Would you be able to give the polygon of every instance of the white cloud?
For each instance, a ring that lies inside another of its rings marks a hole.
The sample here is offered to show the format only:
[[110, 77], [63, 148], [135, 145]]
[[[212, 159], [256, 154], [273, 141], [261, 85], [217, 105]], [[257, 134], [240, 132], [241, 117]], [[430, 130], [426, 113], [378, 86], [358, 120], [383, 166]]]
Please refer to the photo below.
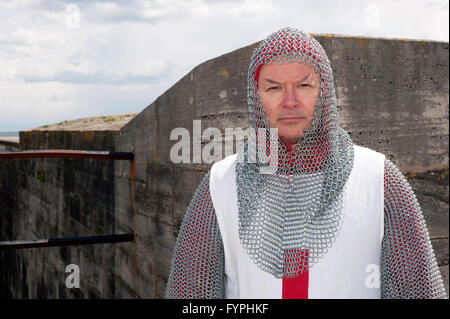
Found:
[[22, 79], [26, 82], [53, 82], [77, 84], [104, 84], [117, 85], [137, 83], [154, 83], [159, 81], [170, 75], [170, 67], [164, 68], [157, 69], [145, 69], [128, 72], [118, 71], [120, 72], [102, 71], [101, 70], [94, 72], [82, 72], [70, 70], [62, 70], [52, 74], [41, 72], [36, 72], [33, 70], [30, 72], [19, 73], [18, 77]]
[[[141, 110], [193, 68], [204, 61], [258, 41], [282, 27], [292, 26], [311, 33], [330, 33], [382, 37], [430, 39], [448, 42], [448, 0], [388, 0], [368, 1], [350, 0], [313, 2], [304, 0], [203, 0], [129, 0], [107, 1], [37, 0], [0, 1], [0, 97], [0, 131], [21, 129], [78, 117], [105, 114], [135, 112]], [[66, 7], [73, 2], [80, 10], [80, 28], [68, 28], [66, 24]]]
[[282, 7], [278, 6], [276, 2], [273, 2], [269, 0], [246, 0], [242, 2], [236, 2], [232, 3], [226, 2], [221, 4], [221, 6], [225, 7], [223, 12], [237, 18], [241, 17], [262, 19], [261, 18], [269, 17], [274, 14], [277, 14], [281, 12]]

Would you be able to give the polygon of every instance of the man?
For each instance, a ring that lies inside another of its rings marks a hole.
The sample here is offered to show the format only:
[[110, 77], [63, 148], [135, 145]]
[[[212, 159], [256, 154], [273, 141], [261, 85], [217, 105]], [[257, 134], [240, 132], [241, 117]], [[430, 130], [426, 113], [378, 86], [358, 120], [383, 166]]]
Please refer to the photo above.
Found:
[[[320, 44], [311, 36], [287, 27], [271, 35], [254, 50], [248, 73], [248, 104], [251, 128], [255, 130], [256, 138], [251, 138], [238, 153], [214, 164], [199, 186], [188, 208], [176, 242], [166, 293], [167, 298], [446, 298], [443, 283], [419, 205], [408, 183], [396, 167], [380, 153], [353, 144], [350, 138], [338, 125], [332, 70], [327, 56]], [[268, 162], [262, 160], [266, 156], [277, 161], [273, 173], [263, 172]], [[277, 128], [279, 138], [274, 141], [269, 133]], [[256, 154], [256, 149], [264, 151]]]

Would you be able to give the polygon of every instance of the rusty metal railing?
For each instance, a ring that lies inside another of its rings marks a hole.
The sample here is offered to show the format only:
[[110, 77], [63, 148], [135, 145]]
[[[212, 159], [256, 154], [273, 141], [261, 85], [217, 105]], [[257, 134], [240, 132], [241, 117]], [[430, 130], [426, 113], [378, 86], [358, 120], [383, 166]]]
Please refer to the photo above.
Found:
[[[131, 162], [130, 182], [134, 179], [134, 154], [130, 152], [87, 151], [81, 150], [56, 150], [22, 150], [18, 151], [14, 150], [4, 151], [0, 152], [0, 158], [13, 159], [46, 158], [65, 158], [88, 159], [128, 160], [132, 161]], [[0, 250], [7, 250], [31, 248], [46, 247], [84, 245], [110, 243], [127, 242], [134, 241], [135, 236], [134, 233], [128, 233], [124, 234], [117, 234], [93, 236], [54, 238], [32, 240], [0, 241]]]
[[19, 249], [30, 248], [47, 247], [64, 246], [87, 245], [91, 244], [112, 243], [125, 242], [134, 241], [134, 234], [128, 233], [126, 234], [116, 234], [110, 235], [90, 236], [79, 237], [59, 238], [53, 238], [33, 240], [4, 241], [0, 241], [0, 250], [6, 250]]
[[134, 160], [134, 154], [126, 152], [118, 152], [96, 151], [67, 150], [25, 150], [19, 151], [13, 150], [11, 151], [4, 151], [0, 152], [0, 158], [82, 158], [101, 159], [124, 160]]

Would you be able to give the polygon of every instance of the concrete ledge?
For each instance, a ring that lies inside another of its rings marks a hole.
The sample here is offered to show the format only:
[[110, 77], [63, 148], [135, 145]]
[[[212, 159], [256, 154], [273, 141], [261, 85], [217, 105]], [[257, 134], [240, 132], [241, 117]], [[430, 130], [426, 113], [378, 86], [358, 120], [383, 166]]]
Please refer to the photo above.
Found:
[[0, 137], [0, 151], [5, 150], [18, 150], [19, 148], [19, 137]]

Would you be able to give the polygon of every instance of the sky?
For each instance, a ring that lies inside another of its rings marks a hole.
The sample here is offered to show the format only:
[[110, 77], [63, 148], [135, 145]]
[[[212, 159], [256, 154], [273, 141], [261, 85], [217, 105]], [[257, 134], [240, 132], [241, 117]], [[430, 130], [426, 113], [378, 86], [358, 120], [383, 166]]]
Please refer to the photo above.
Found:
[[358, 36], [420, 39], [449, 42], [449, 0], [324, 0], [320, 1], [288, 0], [147, 0], [90, 1], [38, 0], [0, 0], [0, 131], [18, 131], [49, 124], [91, 116], [140, 112], [196, 66], [205, 61], [259, 41], [275, 31], [288, 26], [310, 33], [327, 33]]

